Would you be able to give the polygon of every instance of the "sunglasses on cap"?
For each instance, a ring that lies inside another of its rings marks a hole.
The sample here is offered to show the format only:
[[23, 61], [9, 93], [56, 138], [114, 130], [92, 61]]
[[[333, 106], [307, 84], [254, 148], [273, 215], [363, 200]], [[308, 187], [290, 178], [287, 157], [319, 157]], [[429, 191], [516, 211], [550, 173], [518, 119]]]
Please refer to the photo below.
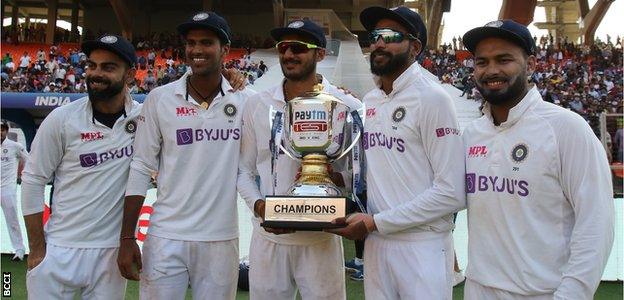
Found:
[[373, 44], [377, 42], [380, 38], [386, 43], [400, 43], [406, 39], [413, 40], [419, 40], [411, 34], [399, 32], [391, 29], [384, 28], [374, 30], [369, 33], [369, 41]]
[[276, 48], [279, 53], [282, 54], [286, 53], [289, 48], [293, 54], [298, 54], [307, 53], [311, 49], [319, 49], [323, 47], [312, 44], [294, 40], [284, 40], [286, 41], [281, 41], [276, 44]]

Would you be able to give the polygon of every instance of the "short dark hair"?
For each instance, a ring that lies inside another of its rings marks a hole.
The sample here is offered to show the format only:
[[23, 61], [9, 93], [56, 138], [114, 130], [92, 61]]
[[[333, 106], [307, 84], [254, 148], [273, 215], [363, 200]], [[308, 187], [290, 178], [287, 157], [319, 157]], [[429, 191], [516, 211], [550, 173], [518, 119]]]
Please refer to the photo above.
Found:
[[8, 132], [9, 128], [8, 123], [4, 121], [2, 121], [0, 127], [3, 130], [7, 130]]

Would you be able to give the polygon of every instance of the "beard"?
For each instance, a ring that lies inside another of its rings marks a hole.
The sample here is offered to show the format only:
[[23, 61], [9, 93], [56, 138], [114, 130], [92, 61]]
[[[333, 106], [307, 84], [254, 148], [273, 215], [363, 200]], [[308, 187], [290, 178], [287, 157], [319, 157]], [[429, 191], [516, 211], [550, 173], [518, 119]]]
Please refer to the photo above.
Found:
[[[301, 60], [293, 59], [281, 59], [280, 62], [281, 68], [285, 78], [289, 80], [296, 81], [300, 81], [307, 78], [313, 74], [315, 74], [315, 69], [316, 65], [314, 60], [310, 60], [307, 62], [302, 62]], [[284, 65], [288, 63], [301, 64], [302, 68], [300, 72], [289, 71]]]
[[[526, 74], [527, 73], [523, 72], [517, 76], [518, 77], [513, 78], [509, 85], [506, 89], [496, 90], [491, 90], [486, 88], [484, 80], [480, 80], [476, 82], [476, 87], [483, 97], [487, 102], [493, 105], [503, 105], [514, 101], [523, 96], [527, 87]], [[487, 81], [494, 80], [499, 80], [509, 82], [509, 78], [499, 77], [494, 78], [488, 78]]]
[[[87, 77], [86, 81], [87, 85], [87, 90], [89, 97], [90, 101], [98, 101], [107, 102], [112, 100], [116, 95], [120, 94], [125, 86], [125, 80], [123, 79], [117, 82], [113, 82], [105, 78], [101, 77]], [[95, 90], [91, 85], [94, 83], [102, 83], [106, 84], [106, 88], [99, 90]]]
[[[409, 48], [407, 51], [393, 55], [387, 52], [379, 50], [373, 51], [370, 55], [370, 61], [371, 71], [374, 75], [381, 76], [391, 74], [401, 69], [409, 64]], [[374, 61], [377, 56], [384, 56], [388, 58], [388, 62], [384, 64], [380, 65], [376, 65]]]

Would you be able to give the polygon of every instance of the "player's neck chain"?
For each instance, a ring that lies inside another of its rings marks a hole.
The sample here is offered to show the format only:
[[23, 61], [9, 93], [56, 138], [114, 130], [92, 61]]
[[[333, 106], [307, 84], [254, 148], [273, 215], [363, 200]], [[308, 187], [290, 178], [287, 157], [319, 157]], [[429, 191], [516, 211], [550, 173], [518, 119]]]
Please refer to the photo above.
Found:
[[[209, 104], [219, 91], [215, 91], [211, 93], [207, 96], [202, 95], [194, 86], [192, 83], [191, 77], [190, 75], [187, 79], [188, 86], [201, 98], [202, 102], [200, 105], [201, 106], [206, 110]], [[187, 101], [188, 99], [188, 90], [187, 92]]]

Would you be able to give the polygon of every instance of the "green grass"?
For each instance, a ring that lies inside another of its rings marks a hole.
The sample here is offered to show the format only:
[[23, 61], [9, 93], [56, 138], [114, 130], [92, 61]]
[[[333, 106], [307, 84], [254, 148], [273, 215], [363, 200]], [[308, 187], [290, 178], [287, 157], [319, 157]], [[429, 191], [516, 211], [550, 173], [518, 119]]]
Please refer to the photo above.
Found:
[[[25, 282], [26, 262], [13, 262], [10, 255], [2, 255], [1, 262], [2, 268], [2, 272], [12, 272], [12, 299], [26, 299], [26, 289]], [[603, 300], [622, 299], [623, 295], [623, 285], [621, 281], [619, 282], [602, 282], [596, 292], [595, 299]], [[363, 282], [357, 282], [349, 279], [345, 276], [347, 292], [347, 299], [364, 299]], [[129, 281], [127, 286], [126, 295], [126, 299], [138, 299], [138, 295], [139, 289], [138, 282]], [[351, 259], [354, 255], [354, 249], [353, 242], [345, 241], [344, 246], [346, 259]], [[454, 288], [453, 300], [463, 299], [463, 284]], [[236, 299], [250, 299], [247, 291], [238, 290]], [[191, 290], [187, 291], [186, 299], [191, 299]]]

